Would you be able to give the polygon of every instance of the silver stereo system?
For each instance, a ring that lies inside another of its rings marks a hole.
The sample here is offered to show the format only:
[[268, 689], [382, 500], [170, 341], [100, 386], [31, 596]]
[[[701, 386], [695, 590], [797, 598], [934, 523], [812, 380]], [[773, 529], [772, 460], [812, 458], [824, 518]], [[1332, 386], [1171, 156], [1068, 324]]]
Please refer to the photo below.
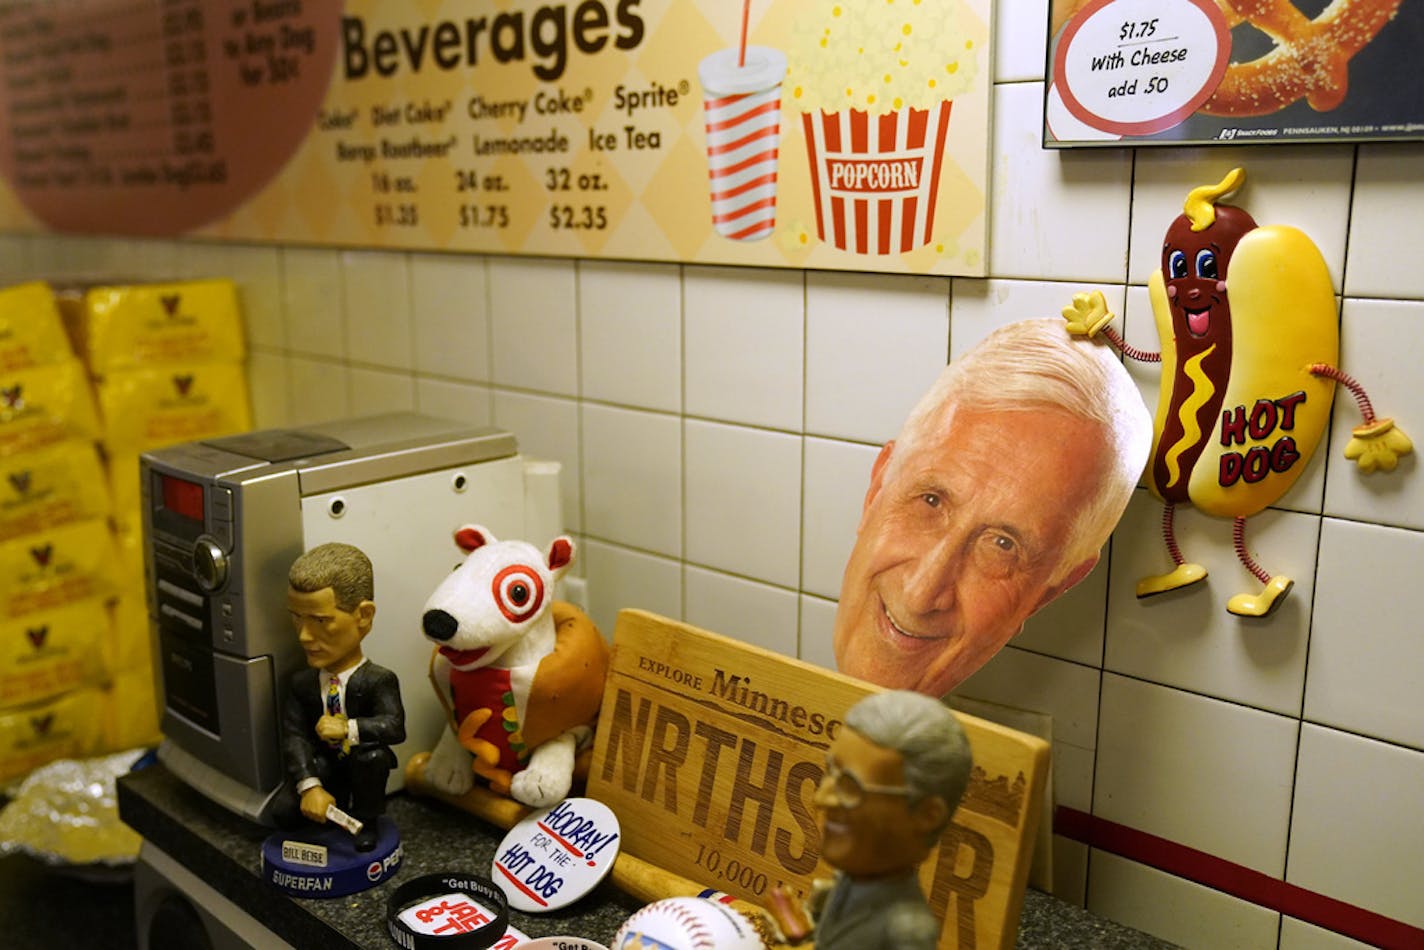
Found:
[[407, 741], [395, 748], [401, 764], [391, 775], [391, 789], [399, 787], [409, 755], [433, 748], [444, 725], [443, 712], [426, 679], [431, 645], [420, 636], [419, 611], [431, 591], [462, 557], [451, 536], [462, 523], [482, 523], [501, 538], [527, 538], [541, 545], [562, 531], [557, 465], [521, 458], [513, 434], [409, 413], [400, 413], [290, 429], [269, 430], [163, 448], [140, 457], [148, 602], [163, 703], [161, 760], [184, 781], [239, 814], [266, 823], [283, 775], [278, 733], [284, 683], [304, 661], [286, 610], [286, 572], [297, 555], [321, 542], [343, 541], [360, 547], [374, 562], [377, 614], [363, 652], [399, 674], [407, 719]]

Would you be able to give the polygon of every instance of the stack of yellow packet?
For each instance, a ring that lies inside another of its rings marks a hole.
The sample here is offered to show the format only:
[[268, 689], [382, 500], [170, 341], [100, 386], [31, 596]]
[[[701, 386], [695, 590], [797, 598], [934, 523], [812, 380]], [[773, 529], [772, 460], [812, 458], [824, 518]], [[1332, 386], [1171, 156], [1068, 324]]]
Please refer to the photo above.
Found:
[[144, 589], [141, 493], [138, 460], [141, 453], [172, 444], [218, 437], [252, 428], [244, 365], [245, 349], [237, 290], [229, 279], [153, 283], [108, 282], [64, 289], [57, 295], [66, 330], [94, 385], [100, 422], [99, 444], [106, 464], [112, 507], [117, 588], [121, 593], [112, 610], [114, 635], [108, 658], [112, 715], [106, 719], [106, 742], [115, 748], [144, 743], [156, 731], [157, 713]]
[[91, 442], [70, 439], [48, 444], [30, 451], [0, 456], [0, 543], [69, 522], [107, 518], [110, 509], [103, 468], [95, 445]]
[[0, 707], [22, 706], [103, 681], [110, 626], [109, 609], [97, 598], [86, 598], [54, 608], [0, 621]]
[[0, 777], [16, 776], [55, 758], [91, 754], [104, 748], [112, 677], [105, 644], [113, 638], [114, 555], [107, 481], [95, 444], [101, 432], [88, 376], [71, 350], [54, 294], [48, 285], [36, 282], [0, 289]]
[[24, 284], [0, 289], [0, 374], [63, 362], [72, 359], [73, 355], [61, 321], [52, 289], [45, 282], [31, 282]]
[[38, 448], [64, 439], [92, 440], [99, 432], [93, 398], [82, 367], [70, 349], [52, 290], [45, 283], [33, 282], [0, 290], [0, 456], [8, 456]]
[[110, 705], [103, 690], [85, 688], [67, 692], [48, 702], [0, 710], [0, 781], [8, 780], [57, 759], [84, 757], [98, 752], [102, 736], [102, 718], [110, 713]]
[[236, 289], [232, 281], [217, 279], [167, 283], [99, 285], [62, 290], [59, 300], [70, 335], [96, 387], [102, 421], [101, 445], [111, 463], [115, 512], [121, 530], [136, 529], [139, 519], [136, 457], [143, 452], [168, 445], [246, 431], [251, 425], [244, 366], [245, 351]]

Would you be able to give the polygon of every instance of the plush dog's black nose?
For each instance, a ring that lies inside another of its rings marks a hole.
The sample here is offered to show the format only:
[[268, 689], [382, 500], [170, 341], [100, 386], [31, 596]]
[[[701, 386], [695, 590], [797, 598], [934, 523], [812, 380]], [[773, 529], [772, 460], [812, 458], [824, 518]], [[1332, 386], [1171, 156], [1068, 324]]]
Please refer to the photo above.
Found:
[[458, 621], [451, 614], [439, 609], [433, 609], [425, 612], [422, 619], [423, 630], [427, 636], [440, 641], [448, 641], [458, 629]]

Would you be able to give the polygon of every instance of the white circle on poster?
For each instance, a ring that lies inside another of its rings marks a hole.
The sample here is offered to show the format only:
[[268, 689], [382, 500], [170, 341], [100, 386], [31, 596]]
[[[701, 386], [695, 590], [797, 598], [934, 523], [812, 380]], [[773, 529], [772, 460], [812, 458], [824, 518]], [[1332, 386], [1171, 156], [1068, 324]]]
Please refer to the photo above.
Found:
[[1229, 27], [1215, 0], [1190, 0], [1166, 5], [1157, 0], [1093, 0], [1071, 19], [1058, 40], [1051, 79], [1071, 116], [1093, 128], [1118, 135], [1150, 135], [1176, 126], [1203, 105], [1220, 83], [1229, 62], [1231, 43]]
[[1121, 139], [1120, 135], [1093, 127], [1080, 121], [1069, 112], [1055, 84], [1050, 84], [1045, 105], [1045, 122], [1056, 141], [1117, 141]]
[[611, 810], [600, 802], [586, 798], [569, 798], [550, 808], [530, 814], [511, 829], [497, 848], [491, 875], [505, 893], [512, 908], [533, 914], [564, 908], [592, 890], [608, 874], [619, 851], [619, 822]]

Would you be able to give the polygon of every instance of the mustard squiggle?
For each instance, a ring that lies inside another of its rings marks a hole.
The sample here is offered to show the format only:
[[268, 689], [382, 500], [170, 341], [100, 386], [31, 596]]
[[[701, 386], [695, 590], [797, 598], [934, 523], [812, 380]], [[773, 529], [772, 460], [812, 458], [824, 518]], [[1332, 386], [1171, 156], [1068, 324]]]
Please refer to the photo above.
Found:
[[1217, 347], [1213, 344], [1204, 351], [1188, 360], [1183, 367], [1184, 375], [1193, 382], [1192, 392], [1182, 404], [1178, 416], [1182, 423], [1183, 435], [1169, 450], [1165, 457], [1169, 478], [1166, 488], [1174, 487], [1180, 479], [1181, 471], [1178, 461], [1183, 453], [1198, 442], [1202, 434], [1197, 418], [1197, 412], [1214, 394], [1216, 386], [1201, 368], [1201, 364]]

